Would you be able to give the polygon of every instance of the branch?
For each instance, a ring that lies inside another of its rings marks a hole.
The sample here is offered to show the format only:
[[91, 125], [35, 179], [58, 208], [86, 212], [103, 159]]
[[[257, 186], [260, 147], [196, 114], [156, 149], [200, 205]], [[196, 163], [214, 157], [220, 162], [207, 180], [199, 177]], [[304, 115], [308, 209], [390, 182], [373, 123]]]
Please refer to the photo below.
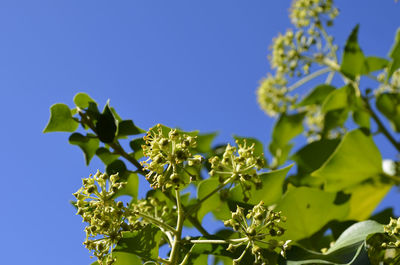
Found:
[[399, 153], [400, 151], [400, 145], [390, 133], [383, 123], [379, 118], [372, 108], [367, 98], [363, 97], [364, 101], [368, 111], [373, 119], [376, 123], [380, 132], [382, 132], [391, 143], [396, 149]]

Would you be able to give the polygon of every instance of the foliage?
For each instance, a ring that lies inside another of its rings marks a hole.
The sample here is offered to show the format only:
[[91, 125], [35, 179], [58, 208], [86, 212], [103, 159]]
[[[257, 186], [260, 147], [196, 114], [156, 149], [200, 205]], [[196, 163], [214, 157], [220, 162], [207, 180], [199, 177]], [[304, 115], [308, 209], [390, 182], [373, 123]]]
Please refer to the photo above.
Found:
[[[385, 173], [380, 151], [374, 140], [374, 135], [383, 135], [396, 150], [400, 152], [400, 144], [395, 137], [400, 131], [400, 30], [387, 59], [364, 54], [358, 42], [358, 25], [351, 31], [343, 50], [339, 50], [328, 30], [333, 24], [338, 11], [331, 0], [296, 0], [290, 9], [290, 18], [294, 27], [274, 38], [270, 60], [274, 73], [269, 73], [257, 90], [258, 102], [266, 114], [277, 117], [269, 146], [270, 164], [263, 153], [264, 145], [256, 139], [236, 136], [236, 145], [211, 145], [215, 134], [201, 134], [197, 131], [186, 132], [159, 124], [145, 132], [131, 120], [123, 120], [108, 102], [100, 113], [97, 102], [85, 93], [79, 93], [74, 97], [75, 109], [59, 103], [50, 107], [50, 118], [44, 132], [72, 132], [68, 142], [82, 149], [87, 165], [96, 154], [105, 165], [105, 172], [83, 179], [83, 186], [75, 193], [77, 212], [87, 224], [85, 245], [98, 259], [94, 264], [182, 264], [205, 264], [209, 255], [214, 256], [214, 263], [239, 264], [400, 264], [400, 219], [392, 219], [388, 210], [372, 217], [373, 211], [392, 186], [400, 184], [398, 161], [389, 161], [394, 169]], [[203, 216], [212, 212], [217, 224], [224, 228], [215, 234], [210, 234], [202, 224]], [[148, 191], [146, 198], [138, 198], [138, 175], [144, 175], [154, 190]], [[182, 230], [191, 227], [195, 228], [202, 236], [182, 237]], [[308, 142], [295, 150], [293, 140], [303, 134]], [[375, 89], [365, 88], [360, 85], [363, 79], [370, 79]], [[300, 87], [310, 88], [302, 99], [295, 91]], [[189, 198], [188, 186], [198, 189], [195, 198]], [[129, 139], [130, 152], [122, 146], [121, 139]], [[130, 203], [122, 203], [120, 195], [130, 195]], [[159, 248], [168, 246], [170, 250], [163, 258]], [[312, 87], [307, 87], [310, 80], [320, 83]], [[334, 76], [339, 77], [344, 81], [332, 83]], [[83, 130], [76, 133], [80, 124]]]

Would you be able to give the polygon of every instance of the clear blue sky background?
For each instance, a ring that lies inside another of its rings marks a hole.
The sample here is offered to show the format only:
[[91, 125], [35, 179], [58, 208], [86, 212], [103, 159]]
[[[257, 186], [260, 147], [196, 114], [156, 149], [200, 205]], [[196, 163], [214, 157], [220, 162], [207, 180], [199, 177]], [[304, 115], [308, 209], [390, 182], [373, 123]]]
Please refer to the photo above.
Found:
[[[92, 0], [44, 1], [2, 0], [0, 4], [0, 85], [3, 113], [0, 134], [2, 141], [0, 156], [2, 167], [1, 179], [3, 196], [0, 223], [2, 234], [0, 245], [2, 252], [0, 264], [90, 264], [89, 255], [81, 244], [84, 238], [81, 221], [68, 202], [81, 183], [80, 179], [102, 167], [96, 157], [90, 167], [85, 167], [81, 150], [67, 143], [68, 134], [56, 133], [45, 135], [41, 133], [48, 119], [50, 105], [57, 102], [71, 103], [74, 93], [85, 91], [102, 104], [109, 98], [123, 118], [132, 118], [140, 127], [147, 128], [159, 122], [188, 130], [198, 129], [203, 132], [220, 131], [218, 142], [229, 141], [232, 134], [256, 137], [267, 143], [270, 136], [273, 120], [264, 115], [256, 103], [255, 90], [259, 81], [269, 69], [266, 57], [272, 37], [290, 27], [287, 12], [290, 1], [253, 0], [249, 1], [223, 0], [184, 1], [168, 0], [114, 1]], [[400, 25], [400, 5], [391, 0], [351, 1], [339, 0], [336, 5], [342, 10], [333, 32], [337, 37], [338, 43], [343, 44], [355, 23], [361, 23], [360, 42], [365, 54], [385, 56], [391, 45], [396, 30]], [[396, 154], [386, 141], [377, 138], [384, 157], [394, 158]], [[397, 203], [399, 196], [394, 190], [383, 203], [396, 205], [396, 214], [400, 213]]]

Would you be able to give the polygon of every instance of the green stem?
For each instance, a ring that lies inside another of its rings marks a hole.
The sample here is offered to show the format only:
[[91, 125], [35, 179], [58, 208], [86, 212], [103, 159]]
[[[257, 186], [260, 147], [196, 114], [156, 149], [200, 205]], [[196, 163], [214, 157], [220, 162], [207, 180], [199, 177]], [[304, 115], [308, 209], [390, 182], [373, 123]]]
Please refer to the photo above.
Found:
[[288, 91], [292, 91], [297, 88], [317, 77], [326, 73], [330, 72], [332, 70], [328, 67], [324, 68], [323, 68], [306, 76], [295, 83], [288, 88]]
[[225, 181], [212, 191], [204, 197], [198, 201], [195, 205], [188, 210], [187, 214], [190, 215], [192, 213], [201, 206], [202, 203], [213, 195], [217, 192], [223, 188], [230, 182], [231, 178], [230, 176], [229, 178], [225, 180]]
[[165, 229], [165, 230], [173, 232], [175, 235], [177, 232], [174, 228], [167, 224], [161, 221], [156, 219], [153, 217], [139, 212], [135, 212], [136, 215], [148, 220], [149, 221]]
[[382, 132], [390, 142], [396, 149], [399, 153], [400, 151], [400, 145], [390, 133], [383, 123], [379, 118], [372, 108], [368, 100], [368, 99], [363, 97], [363, 98], [365, 105], [371, 116], [377, 125], [380, 132]]
[[246, 237], [244, 238], [233, 239], [221, 240], [207, 240], [209, 239], [201, 240], [191, 240], [188, 242], [195, 244], [222, 244], [239, 243], [244, 242], [248, 240], [248, 238]]
[[170, 256], [169, 260], [171, 265], [176, 265], [178, 264], [179, 256], [180, 245], [181, 239], [184, 220], [184, 213], [182, 207], [180, 195], [180, 193], [178, 189], [176, 189], [175, 192], [176, 197], [177, 213], [178, 214], [177, 221], [176, 234], [175, 234]]

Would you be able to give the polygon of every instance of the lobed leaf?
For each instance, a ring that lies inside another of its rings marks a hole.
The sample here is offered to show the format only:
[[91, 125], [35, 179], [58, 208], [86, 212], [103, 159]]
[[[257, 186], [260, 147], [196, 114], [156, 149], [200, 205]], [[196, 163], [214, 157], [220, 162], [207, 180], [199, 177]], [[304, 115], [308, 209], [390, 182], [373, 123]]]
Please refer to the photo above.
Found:
[[43, 133], [54, 132], [73, 132], [78, 128], [79, 124], [80, 123], [73, 119], [71, 110], [70, 109], [67, 105], [60, 103], [59, 103], [52, 105], [50, 108], [50, 118], [48, 122], [48, 123], [43, 131]]
[[99, 140], [96, 136], [92, 134], [88, 134], [85, 136], [79, 133], [73, 133], [69, 138], [69, 143], [73, 145], [76, 145], [83, 151], [85, 159], [86, 165], [88, 165], [95, 154], [97, 149], [99, 148]]

